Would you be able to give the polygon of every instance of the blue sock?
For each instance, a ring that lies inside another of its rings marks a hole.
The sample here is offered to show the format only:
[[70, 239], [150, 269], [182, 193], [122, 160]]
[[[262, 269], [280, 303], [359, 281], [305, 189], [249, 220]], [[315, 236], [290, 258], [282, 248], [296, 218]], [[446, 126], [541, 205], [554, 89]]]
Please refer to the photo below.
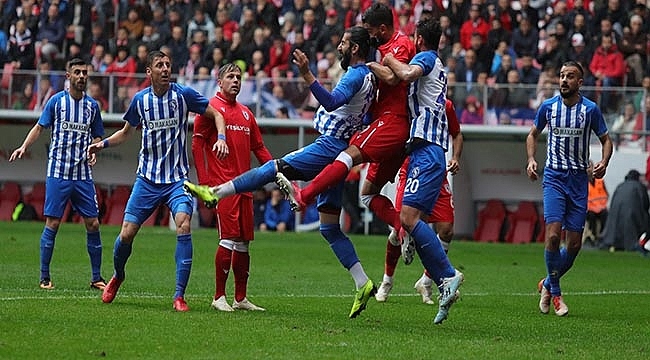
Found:
[[436, 279], [451, 277], [455, 275], [455, 269], [451, 264], [442, 246], [436, 233], [420, 219], [412, 230], [410, 234], [413, 238], [416, 244], [416, 250], [426, 270]]
[[276, 169], [275, 160], [271, 160], [258, 167], [250, 170], [238, 176], [232, 180], [236, 193], [250, 192], [261, 188], [268, 183], [275, 181]]
[[118, 235], [115, 242], [113, 255], [115, 272], [114, 276], [118, 279], [123, 280], [125, 277], [125, 265], [132, 252], [132, 244], [128, 243], [123, 243]]
[[40, 239], [40, 265], [41, 279], [50, 278], [50, 269], [49, 269], [52, 257], [56, 234], [55, 230], [45, 226]]
[[322, 235], [328, 242], [335, 255], [343, 266], [348, 270], [359, 261], [359, 259], [352, 243], [348, 237], [341, 231], [339, 224], [320, 224], [320, 231]]
[[99, 281], [101, 278], [102, 247], [102, 245], [99, 231], [95, 232], [87, 232], [87, 248], [90, 259], [92, 275], [92, 282]]
[[192, 263], [192, 256], [193, 250], [191, 234], [186, 234], [182, 235], [177, 235], [177, 245], [175, 254], [176, 268], [176, 288], [174, 296], [174, 299], [181, 296], [184, 296], [187, 285], [190, 275]]
[[552, 296], [557, 296], [561, 295], [560, 282], [560, 273], [562, 262], [561, 255], [560, 251], [553, 251], [545, 250], [545, 261], [548, 275], [545, 281], [545, 286], [548, 284], [547, 288], [550, 290]]

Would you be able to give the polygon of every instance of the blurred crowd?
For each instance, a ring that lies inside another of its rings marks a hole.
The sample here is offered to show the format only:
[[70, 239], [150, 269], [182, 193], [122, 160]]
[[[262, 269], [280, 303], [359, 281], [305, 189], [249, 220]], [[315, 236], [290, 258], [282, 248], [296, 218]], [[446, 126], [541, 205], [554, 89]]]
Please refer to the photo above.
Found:
[[[300, 49], [309, 56], [311, 69], [322, 80], [335, 83], [341, 75], [336, 49], [343, 29], [360, 23], [363, 12], [374, 0], [1, 0], [2, 16], [0, 27], [0, 63], [9, 64], [15, 70], [63, 70], [66, 60], [81, 56], [91, 63], [96, 74], [116, 74], [113, 85], [99, 77], [89, 85], [89, 91], [99, 98], [105, 111], [121, 112], [135, 91], [148, 85], [144, 74], [146, 55], [149, 50], [160, 49], [172, 55], [174, 70], [179, 78], [210, 97], [216, 90], [216, 77], [221, 64], [234, 61], [244, 69], [248, 81], [240, 101], [246, 104], [264, 103], [259, 116], [294, 118], [299, 115], [309, 119], [318, 105], [303, 84], [295, 79], [297, 71], [291, 61], [292, 49]], [[532, 120], [534, 110], [540, 102], [556, 93], [559, 67], [566, 60], [578, 60], [585, 69], [585, 87], [594, 89], [585, 95], [599, 102], [604, 112], [623, 114], [626, 106], [634, 107], [634, 113], [645, 115], [644, 96], [607, 91], [613, 87], [644, 87], [643, 95], [650, 89], [649, 52], [650, 12], [647, 0], [375, 0], [386, 2], [394, 7], [394, 27], [411, 36], [419, 19], [429, 16], [439, 17], [443, 30], [439, 51], [449, 74], [449, 96], [455, 103], [462, 123], [483, 123], [488, 108], [497, 124], [517, 124], [520, 119]], [[48, 76], [38, 81], [24, 81], [13, 103], [26, 108], [38, 108], [51, 93], [63, 87], [63, 78]]]

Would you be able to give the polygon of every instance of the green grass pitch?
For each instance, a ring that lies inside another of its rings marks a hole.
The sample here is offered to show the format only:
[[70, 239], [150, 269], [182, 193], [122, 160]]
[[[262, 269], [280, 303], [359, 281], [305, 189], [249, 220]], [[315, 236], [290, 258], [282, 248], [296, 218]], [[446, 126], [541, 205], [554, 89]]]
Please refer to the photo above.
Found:
[[[449, 319], [439, 326], [431, 324], [438, 305], [424, 305], [412, 287], [423, 269], [417, 260], [410, 266], [398, 265], [393, 292], [385, 304], [371, 299], [366, 310], [357, 319], [347, 319], [355, 288], [349, 274], [342, 268], [319, 233], [258, 233], [251, 247], [251, 270], [248, 295], [251, 300], [268, 311], [221, 313], [209, 308], [214, 290], [214, 253], [217, 243], [215, 230], [202, 229], [194, 231], [194, 262], [186, 298], [192, 311], [178, 314], [173, 311], [175, 233], [165, 228], [143, 228], [137, 237], [126, 270], [127, 277], [113, 304], [102, 304], [100, 292], [89, 289], [90, 268], [85, 243], [85, 232], [82, 224], [63, 224], [58, 234], [51, 269], [55, 291], [39, 290], [39, 239], [43, 223], [0, 223], [0, 359], [433, 359], [650, 359], [650, 258], [634, 253], [612, 253], [593, 250], [581, 252], [573, 269], [563, 279], [564, 298], [571, 312], [565, 318], [538, 313], [536, 284], [545, 272], [542, 244], [510, 245], [457, 241], [451, 244], [450, 259], [466, 276], [461, 300], [453, 306]], [[367, 273], [377, 284], [381, 283], [386, 236], [356, 236], [351, 237]], [[104, 225], [101, 229], [104, 248], [102, 274], [108, 279], [112, 271], [112, 247], [119, 228]], [[232, 273], [227, 293], [232, 302]]]

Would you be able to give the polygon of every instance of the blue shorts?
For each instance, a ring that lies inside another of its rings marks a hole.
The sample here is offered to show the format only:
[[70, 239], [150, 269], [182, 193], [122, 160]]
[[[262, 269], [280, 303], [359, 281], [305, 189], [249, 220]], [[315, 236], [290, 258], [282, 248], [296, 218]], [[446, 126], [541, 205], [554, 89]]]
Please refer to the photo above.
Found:
[[43, 216], [61, 219], [67, 205], [69, 199], [74, 210], [84, 218], [97, 218], [99, 213], [96, 194], [94, 184], [92, 180], [67, 180], [51, 177], [47, 177], [45, 186], [46, 190]]
[[430, 215], [440, 193], [441, 187], [446, 175], [446, 161], [445, 152], [443, 148], [437, 145], [429, 143], [422, 143], [420, 147], [416, 147], [409, 156], [409, 164], [405, 184], [402, 205], [406, 205], [420, 210], [423, 214]]
[[193, 209], [193, 200], [191, 195], [185, 191], [183, 184], [184, 180], [169, 184], [155, 184], [143, 178], [138, 176], [135, 182], [125, 210], [124, 222], [126, 221], [140, 225], [146, 221], [157, 207], [162, 203], [166, 204], [171, 211], [174, 218], [178, 212], [182, 212], [192, 215]]
[[588, 194], [588, 176], [585, 170], [558, 170], [545, 168], [544, 172], [542, 185], [543, 189], [544, 217], [546, 224], [560, 222], [565, 230], [576, 232], [582, 232], [584, 227], [587, 212]]
[[[311, 180], [336, 159], [340, 153], [347, 149], [348, 145], [348, 141], [330, 136], [319, 136], [314, 142], [302, 148], [285, 155], [282, 159], [302, 175], [305, 181]], [[324, 205], [339, 209], [342, 203], [342, 194], [344, 181], [341, 182], [335, 186], [330, 188], [318, 196], [317, 205], [319, 208]]]

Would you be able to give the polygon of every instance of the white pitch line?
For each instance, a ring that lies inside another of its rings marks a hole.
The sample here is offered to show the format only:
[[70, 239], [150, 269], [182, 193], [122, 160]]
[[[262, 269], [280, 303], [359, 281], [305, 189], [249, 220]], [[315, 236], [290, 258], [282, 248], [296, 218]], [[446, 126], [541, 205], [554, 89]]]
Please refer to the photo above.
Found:
[[[80, 291], [66, 290], [42, 290], [45, 294], [42, 296], [30, 295], [32, 296], [0, 296], [0, 301], [45, 300], [58, 300], [101, 299], [100, 293], [96, 295], [80, 294]], [[632, 295], [650, 295], [650, 290], [616, 290], [604, 291], [568, 292], [562, 294], [573, 296]], [[315, 295], [301, 294], [263, 295], [260, 294], [254, 296], [257, 298], [269, 298], [273, 297], [296, 298], [347, 298], [355, 294], [352, 293], [348, 294]], [[539, 296], [537, 292], [531, 293], [463, 293], [462, 297], [514, 296], [532, 296], [534, 297]], [[119, 298], [163, 299], [172, 297], [158, 294], [144, 293], [133, 293], [125, 292], [119, 294]], [[394, 297], [419, 297], [419, 294], [409, 293], [396, 293], [389, 296]], [[188, 295], [186, 298], [198, 299], [210, 296]], [[32, 292], [34, 290], [18, 289], [11, 289], [15, 292], [26, 291]], [[51, 295], [49, 294], [63, 292], [64, 294]], [[8, 289], [1, 289], [0, 291], [5, 291]]]

